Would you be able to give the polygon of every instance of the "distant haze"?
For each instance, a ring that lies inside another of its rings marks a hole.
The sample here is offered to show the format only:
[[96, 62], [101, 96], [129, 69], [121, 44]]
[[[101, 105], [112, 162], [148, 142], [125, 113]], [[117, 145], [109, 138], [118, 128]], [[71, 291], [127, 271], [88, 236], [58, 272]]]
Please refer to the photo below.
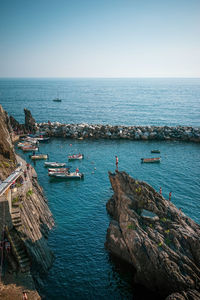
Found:
[[0, 0], [0, 77], [139, 77], [200, 77], [200, 0], [170, 0], [164, 1], [158, 0], [53, 0]]

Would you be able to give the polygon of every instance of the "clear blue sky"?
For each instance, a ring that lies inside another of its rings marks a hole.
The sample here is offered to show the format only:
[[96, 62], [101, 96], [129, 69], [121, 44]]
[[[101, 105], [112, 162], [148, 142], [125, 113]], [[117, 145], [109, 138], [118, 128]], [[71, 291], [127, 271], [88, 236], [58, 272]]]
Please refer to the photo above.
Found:
[[0, 0], [0, 77], [200, 77], [200, 0]]

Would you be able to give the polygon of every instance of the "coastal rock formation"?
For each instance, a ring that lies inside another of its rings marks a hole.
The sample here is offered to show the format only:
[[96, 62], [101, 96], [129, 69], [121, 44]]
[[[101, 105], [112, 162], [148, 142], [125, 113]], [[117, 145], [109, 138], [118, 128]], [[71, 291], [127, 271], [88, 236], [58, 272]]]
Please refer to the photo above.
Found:
[[97, 139], [101, 138], [106, 139], [118, 139], [141, 140], [164, 140], [174, 140], [200, 143], [200, 128], [198, 127], [196, 128], [188, 126], [177, 126], [173, 127], [165, 126], [127, 126], [119, 125], [117, 126], [97, 124], [62, 124], [58, 122], [49, 122], [47, 123], [41, 123], [37, 124], [36, 129], [37, 132], [43, 132], [50, 136], [72, 138], [78, 139], [83, 138]]
[[12, 171], [14, 168], [16, 164], [16, 160], [14, 151], [14, 147], [13, 147], [10, 135], [11, 128], [7, 114], [3, 109], [1, 105], [0, 106], [0, 179], [1, 181], [5, 179]]
[[[0, 234], [3, 247], [0, 253], [0, 258], [3, 263], [3, 269], [0, 270], [1, 279], [0, 288], [0, 299], [21, 299], [23, 290], [28, 291], [28, 299], [41, 299], [36, 290], [34, 280], [39, 283], [40, 279], [40, 274], [48, 271], [52, 264], [54, 256], [47, 244], [47, 240], [49, 231], [54, 225], [54, 221], [46, 200], [42, 189], [39, 185], [37, 179], [37, 174], [32, 166], [27, 165], [25, 161], [15, 154], [14, 148], [12, 144], [12, 131], [9, 120], [5, 111], [0, 107], [0, 177], [1, 181], [6, 180], [1, 187], [0, 206]], [[17, 175], [16, 180], [7, 181], [9, 175], [11, 175], [12, 171], [16, 171]], [[8, 241], [11, 247], [11, 251], [7, 251], [5, 246]]]
[[29, 110], [25, 108], [24, 107], [25, 119], [25, 127], [28, 132], [30, 132], [34, 133], [35, 131], [35, 123], [36, 123], [34, 118], [33, 118], [31, 113], [30, 110]]
[[[188, 217], [171, 203], [158, 193], [147, 183], [133, 179], [127, 173], [116, 171], [116, 174], [108, 173], [114, 194], [107, 204], [107, 209], [112, 217], [107, 233], [106, 246], [109, 251], [131, 264], [135, 269], [135, 281], [141, 284], [165, 297], [173, 293], [180, 293], [176, 298], [169, 297], [166, 299], [199, 299], [200, 287], [200, 226]], [[187, 293], [192, 296], [187, 298]]]

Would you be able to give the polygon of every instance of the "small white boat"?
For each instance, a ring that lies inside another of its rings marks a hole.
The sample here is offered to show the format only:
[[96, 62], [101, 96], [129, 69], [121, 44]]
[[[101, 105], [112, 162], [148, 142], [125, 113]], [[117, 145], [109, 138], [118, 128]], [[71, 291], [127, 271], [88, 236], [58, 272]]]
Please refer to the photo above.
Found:
[[58, 178], [73, 179], [83, 179], [84, 175], [83, 173], [71, 172], [65, 172], [61, 173], [57, 172], [49, 172], [48, 175], [52, 177]]
[[32, 147], [28, 146], [24, 146], [23, 148], [22, 146], [22, 150], [25, 152], [27, 152], [38, 151], [38, 147], [34, 147], [30, 146]]
[[30, 156], [32, 160], [33, 160], [47, 159], [48, 158], [48, 154], [39, 154], [35, 155], [32, 155]]
[[38, 142], [48, 142], [50, 138], [48, 137], [38, 137], [36, 138]]
[[55, 167], [53, 168], [61, 167], [65, 167], [66, 165], [66, 163], [52, 162], [46, 162], [43, 164], [47, 167]]
[[82, 154], [78, 154], [74, 155], [70, 155], [68, 156], [68, 160], [80, 160], [84, 158], [84, 155]]
[[48, 172], [52, 173], [50, 172], [55, 173], [65, 173], [69, 171], [69, 168], [50, 168], [49, 167]]

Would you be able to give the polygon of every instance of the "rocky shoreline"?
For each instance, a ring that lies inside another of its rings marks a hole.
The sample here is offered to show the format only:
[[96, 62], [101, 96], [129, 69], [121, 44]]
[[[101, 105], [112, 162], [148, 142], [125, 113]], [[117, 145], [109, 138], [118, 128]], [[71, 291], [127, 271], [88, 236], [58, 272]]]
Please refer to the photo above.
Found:
[[[1, 260], [0, 277], [0, 299], [22, 299], [22, 294], [24, 290], [28, 295], [28, 299], [37, 300], [42, 299], [37, 290], [37, 286], [41, 286], [41, 276], [47, 273], [53, 262], [54, 256], [48, 245], [48, 237], [49, 231], [54, 227], [54, 220], [43, 191], [37, 180], [37, 176], [35, 169], [15, 153], [12, 141], [15, 136], [12, 129], [11, 121], [6, 113], [0, 104], [0, 177], [1, 183], [8, 179], [12, 172], [16, 171], [20, 174], [7, 188], [0, 196], [0, 229], [1, 241], [0, 254]], [[26, 129], [24, 126], [24, 130], [30, 130], [30, 126]], [[9, 242], [9, 248], [5, 247]]]
[[200, 143], [200, 127], [178, 126], [174, 127], [164, 126], [130, 126], [116, 125], [86, 124], [64, 124], [57, 122], [49, 122], [47, 123], [41, 123], [35, 124], [35, 131], [44, 133], [46, 135], [54, 137], [60, 137], [80, 139], [118, 139], [141, 140], [147, 141], [148, 140], [164, 140], [166, 141], [171, 140], [175, 140], [189, 142], [193, 142]]
[[115, 171], [117, 173], [109, 173], [109, 177], [112, 187], [114, 193], [112, 197], [107, 203], [107, 210], [112, 218], [107, 231], [106, 244], [106, 248], [113, 254], [129, 263], [135, 270], [134, 281], [159, 294], [161, 298], [182, 300], [187, 299], [191, 299], [195, 300], [200, 299], [200, 226], [178, 209], [174, 204], [167, 200], [146, 183], [132, 178], [127, 173]]

